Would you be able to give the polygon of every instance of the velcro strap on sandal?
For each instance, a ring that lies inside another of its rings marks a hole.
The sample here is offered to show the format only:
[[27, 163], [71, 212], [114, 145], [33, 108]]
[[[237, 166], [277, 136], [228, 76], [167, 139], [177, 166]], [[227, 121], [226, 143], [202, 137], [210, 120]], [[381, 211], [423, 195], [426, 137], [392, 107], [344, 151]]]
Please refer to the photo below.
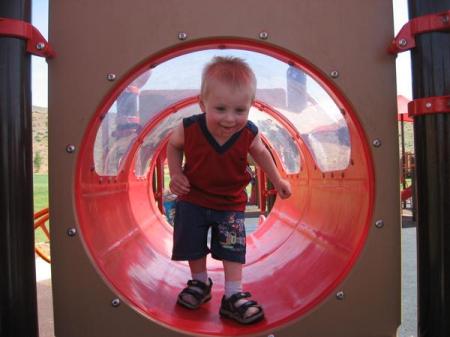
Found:
[[255, 307], [259, 309], [260, 307], [260, 306], [256, 304], [258, 303], [252, 300], [250, 300], [237, 307], [236, 308], [237, 311], [243, 316], [250, 307]]
[[183, 294], [187, 294], [191, 295], [198, 301], [202, 301], [203, 297], [205, 296], [205, 292], [200, 292], [188, 287], [186, 288], [184, 288], [180, 294], [181, 297]]
[[188, 283], [188, 287], [195, 287], [200, 289], [204, 291], [209, 291], [212, 285], [212, 282], [210, 278], [209, 281], [209, 285], [207, 285], [201, 281], [197, 280], [189, 280]]
[[229, 297], [229, 303], [230, 301], [233, 305], [239, 300], [245, 298], [251, 297], [251, 296], [250, 292], [238, 292], [240, 293], [233, 294], [233, 295]]

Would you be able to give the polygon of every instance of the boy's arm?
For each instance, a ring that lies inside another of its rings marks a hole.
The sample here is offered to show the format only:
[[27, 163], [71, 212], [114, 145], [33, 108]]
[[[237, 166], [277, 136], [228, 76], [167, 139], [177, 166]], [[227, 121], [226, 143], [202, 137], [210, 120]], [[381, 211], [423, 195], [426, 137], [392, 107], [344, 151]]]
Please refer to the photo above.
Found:
[[271, 182], [272, 182], [279, 195], [282, 199], [288, 198], [291, 194], [291, 188], [290, 184], [287, 180], [282, 178], [280, 174], [275, 165], [270, 153], [264, 145], [258, 133], [254, 139], [250, 147], [249, 152], [255, 161], [266, 174]]
[[167, 157], [169, 169], [170, 176], [171, 180], [169, 185], [172, 192], [177, 195], [182, 195], [188, 193], [190, 189], [190, 185], [188, 180], [186, 176], [184, 175], [182, 167], [183, 156], [184, 138], [184, 129], [182, 124], [181, 124], [175, 128], [170, 137], [167, 146]]

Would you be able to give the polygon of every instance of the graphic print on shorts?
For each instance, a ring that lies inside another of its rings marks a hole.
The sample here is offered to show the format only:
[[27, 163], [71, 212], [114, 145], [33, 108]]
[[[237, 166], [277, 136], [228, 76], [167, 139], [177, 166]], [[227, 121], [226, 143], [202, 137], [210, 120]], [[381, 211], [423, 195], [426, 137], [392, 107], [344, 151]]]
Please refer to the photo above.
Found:
[[236, 219], [235, 214], [231, 213], [225, 221], [227, 222], [219, 223], [218, 225], [218, 229], [220, 241], [219, 242], [222, 248], [227, 249], [234, 251], [241, 251], [245, 249], [246, 238], [245, 234], [244, 219], [240, 218]]

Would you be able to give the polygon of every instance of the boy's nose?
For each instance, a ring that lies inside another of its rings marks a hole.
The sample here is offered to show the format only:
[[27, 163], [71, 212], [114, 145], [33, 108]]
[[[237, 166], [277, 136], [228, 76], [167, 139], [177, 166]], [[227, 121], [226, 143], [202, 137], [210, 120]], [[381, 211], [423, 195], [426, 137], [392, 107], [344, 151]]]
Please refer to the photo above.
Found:
[[228, 122], [234, 122], [234, 117], [232, 113], [228, 113], [226, 114], [225, 115], [225, 121]]

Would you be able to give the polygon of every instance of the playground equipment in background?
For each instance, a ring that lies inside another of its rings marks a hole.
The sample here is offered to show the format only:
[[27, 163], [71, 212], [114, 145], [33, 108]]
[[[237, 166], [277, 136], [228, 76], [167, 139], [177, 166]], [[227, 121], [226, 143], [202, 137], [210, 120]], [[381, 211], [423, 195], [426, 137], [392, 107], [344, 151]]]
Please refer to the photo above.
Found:
[[44, 260], [49, 263], [51, 262], [50, 249], [50, 234], [48, 226], [49, 218], [49, 208], [44, 208], [34, 214], [34, 226], [35, 232], [42, 231], [47, 239], [47, 241], [43, 243], [35, 243], [35, 253], [39, 256]]
[[[409, 199], [414, 197], [413, 193], [414, 187], [412, 186], [416, 183], [414, 182], [415, 172], [415, 157], [413, 153], [409, 152], [405, 152], [404, 158], [403, 156], [400, 161], [402, 169], [400, 181], [402, 186], [401, 193], [401, 198], [402, 202], [406, 202]], [[411, 200], [412, 209], [415, 201]]]
[[412, 123], [413, 119], [408, 114], [408, 103], [411, 101], [402, 95], [397, 95], [397, 119], [400, 124], [400, 128], [399, 132], [400, 136], [400, 172], [401, 194], [402, 207], [407, 208], [408, 203], [415, 214], [414, 199], [415, 169], [415, 157], [414, 153], [406, 151], [405, 141], [406, 143], [405, 132], [405, 123]]

